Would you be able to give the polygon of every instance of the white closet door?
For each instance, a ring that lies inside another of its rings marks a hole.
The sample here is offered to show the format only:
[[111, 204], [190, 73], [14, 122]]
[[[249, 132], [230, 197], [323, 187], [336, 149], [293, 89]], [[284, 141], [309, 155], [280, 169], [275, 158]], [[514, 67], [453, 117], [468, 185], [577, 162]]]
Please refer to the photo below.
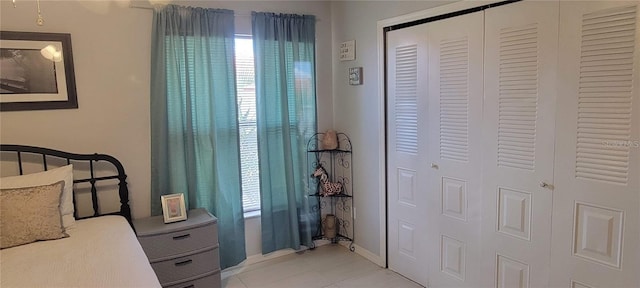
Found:
[[560, 6], [559, 87], [556, 147], [556, 186], [554, 198], [552, 256], [552, 287], [640, 287], [640, 222], [640, 99], [639, 95], [640, 47], [639, 2], [603, 1], [586, 1], [582, 2], [562, 2]]
[[426, 285], [427, 277], [426, 256], [426, 197], [428, 184], [425, 176], [428, 168], [425, 164], [427, 147], [426, 131], [427, 127], [427, 89], [426, 85], [427, 75], [427, 47], [426, 24], [387, 32], [387, 140], [388, 225], [388, 262], [389, 268], [422, 285]]
[[478, 267], [482, 267], [480, 238], [481, 228], [481, 181], [482, 135], [483, 61], [484, 13], [483, 11], [428, 23], [429, 62], [428, 97], [428, 162], [421, 165], [430, 167], [428, 177], [427, 219], [428, 225], [429, 284], [433, 287], [475, 287], [482, 286], [484, 276]]
[[484, 135], [483, 182], [483, 244], [486, 273], [493, 276], [493, 287], [548, 287], [552, 205], [555, 113], [558, 27], [558, 2], [545, 1], [520, 2], [485, 10], [485, 98], [483, 131]]

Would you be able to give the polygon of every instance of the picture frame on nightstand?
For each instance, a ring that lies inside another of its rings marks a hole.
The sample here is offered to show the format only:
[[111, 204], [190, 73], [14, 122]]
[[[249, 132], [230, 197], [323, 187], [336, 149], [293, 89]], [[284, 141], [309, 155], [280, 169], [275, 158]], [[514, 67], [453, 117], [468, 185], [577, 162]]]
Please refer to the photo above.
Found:
[[187, 219], [187, 214], [185, 202], [183, 193], [175, 193], [177, 194], [162, 195], [161, 199], [164, 221], [165, 224], [175, 222], [182, 221]]

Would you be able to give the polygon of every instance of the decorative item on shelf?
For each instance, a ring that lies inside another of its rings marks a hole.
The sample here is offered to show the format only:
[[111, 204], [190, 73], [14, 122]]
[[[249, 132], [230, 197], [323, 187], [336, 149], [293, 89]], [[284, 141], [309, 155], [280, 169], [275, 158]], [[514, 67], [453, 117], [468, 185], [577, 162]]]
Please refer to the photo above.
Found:
[[[351, 141], [345, 133], [330, 131], [316, 133], [310, 137], [307, 143], [307, 165], [308, 173], [312, 178], [307, 182], [309, 194], [307, 198], [310, 206], [315, 213], [315, 233], [311, 239], [315, 240], [329, 240], [333, 243], [348, 241], [350, 251], [355, 251], [354, 241], [355, 231], [353, 223], [355, 214], [352, 208], [354, 199], [353, 183], [352, 146]], [[337, 143], [333, 144], [324, 142], [335, 139]], [[311, 242], [311, 250], [315, 247], [315, 242]], [[335, 226], [335, 232], [330, 228]]]
[[325, 132], [323, 137], [322, 140], [322, 149], [326, 150], [330, 150], [337, 149], [338, 147], [338, 140], [336, 131], [330, 129]]
[[317, 193], [324, 197], [329, 196], [336, 195], [341, 193], [343, 189], [343, 184], [339, 182], [331, 182], [325, 169], [321, 165], [317, 165], [315, 172], [310, 177], [319, 178], [322, 190]]
[[170, 223], [185, 220], [187, 219], [187, 214], [185, 205], [184, 194], [182, 193], [175, 193], [177, 194], [162, 195], [161, 198], [164, 219], [164, 223]]
[[327, 214], [322, 222], [323, 226], [323, 233], [325, 237], [331, 239], [336, 238], [337, 234], [337, 218], [335, 215], [331, 214]]

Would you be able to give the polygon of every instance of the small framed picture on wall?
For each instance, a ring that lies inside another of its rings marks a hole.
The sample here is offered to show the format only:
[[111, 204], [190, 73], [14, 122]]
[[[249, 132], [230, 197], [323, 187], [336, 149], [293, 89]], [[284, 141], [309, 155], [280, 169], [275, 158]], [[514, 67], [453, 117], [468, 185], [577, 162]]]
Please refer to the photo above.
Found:
[[349, 84], [352, 85], [362, 85], [363, 81], [363, 77], [362, 72], [363, 74], [363, 68], [361, 67], [351, 67], [353, 68], [349, 68]]
[[176, 193], [178, 194], [161, 195], [162, 210], [163, 208], [164, 223], [170, 223], [185, 220], [187, 219], [187, 215], [185, 206], [184, 193]]

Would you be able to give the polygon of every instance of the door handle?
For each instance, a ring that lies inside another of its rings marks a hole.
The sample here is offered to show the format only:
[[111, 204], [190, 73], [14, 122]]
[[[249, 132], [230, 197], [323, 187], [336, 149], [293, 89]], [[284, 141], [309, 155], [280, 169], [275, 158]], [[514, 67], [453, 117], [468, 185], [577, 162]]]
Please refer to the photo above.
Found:
[[439, 169], [439, 168], [438, 164], [434, 163], [431, 163], [431, 168], [435, 169]]
[[540, 187], [545, 188], [549, 190], [553, 190], [554, 186], [551, 184], [547, 183], [543, 181], [540, 182]]

